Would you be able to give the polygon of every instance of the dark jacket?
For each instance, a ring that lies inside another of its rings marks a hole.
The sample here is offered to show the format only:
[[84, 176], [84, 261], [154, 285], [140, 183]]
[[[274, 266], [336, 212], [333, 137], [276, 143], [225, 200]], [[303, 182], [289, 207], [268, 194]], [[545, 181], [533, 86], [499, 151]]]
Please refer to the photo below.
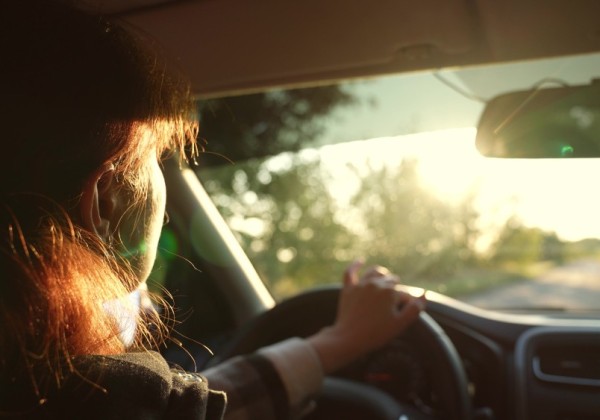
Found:
[[226, 393], [209, 390], [207, 380], [201, 375], [170, 369], [166, 361], [156, 352], [142, 352], [110, 356], [87, 356], [78, 358], [73, 362], [76, 369], [63, 384], [59, 390], [48, 389], [38, 398], [24, 400], [22, 392], [3, 381], [0, 399], [2, 406], [1, 418], [28, 419], [72, 419], [97, 420], [123, 419], [127, 420], [176, 419], [194, 419], [207, 420], [222, 419], [226, 404]]

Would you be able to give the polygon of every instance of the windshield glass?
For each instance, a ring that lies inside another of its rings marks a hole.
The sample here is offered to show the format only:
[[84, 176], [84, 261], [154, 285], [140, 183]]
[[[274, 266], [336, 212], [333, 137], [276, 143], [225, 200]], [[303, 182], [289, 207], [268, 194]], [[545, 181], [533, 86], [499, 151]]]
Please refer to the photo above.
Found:
[[275, 297], [281, 299], [316, 285], [338, 283], [343, 268], [356, 257], [387, 266], [400, 275], [405, 284], [424, 287], [488, 309], [517, 310], [600, 310], [600, 200], [596, 200], [593, 186], [600, 177], [600, 163], [595, 159], [491, 159], [480, 156], [474, 146], [477, 122], [487, 100], [498, 94], [544, 84], [582, 84], [600, 76], [600, 54], [394, 76], [301, 89], [277, 90], [245, 96], [200, 100], [201, 135], [206, 141], [206, 151], [196, 172]]

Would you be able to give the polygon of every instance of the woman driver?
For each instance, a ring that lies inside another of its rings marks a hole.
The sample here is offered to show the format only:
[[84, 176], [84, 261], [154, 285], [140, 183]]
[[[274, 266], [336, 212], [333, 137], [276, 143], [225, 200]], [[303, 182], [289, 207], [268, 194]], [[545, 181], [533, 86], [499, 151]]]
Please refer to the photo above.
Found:
[[113, 23], [46, 0], [19, 1], [4, 4], [0, 20], [0, 46], [3, 58], [0, 73], [0, 115], [4, 150], [0, 178], [0, 416], [19, 418], [221, 418], [225, 409], [225, 418], [284, 418], [299, 413], [320, 387], [323, 376], [384, 344], [406, 328], [422, 308], [424, 302], [394, 290], [395, 277], [379, 268], [370, 268], [359, 278], [360, 263], [355, 263], [347, 269], [335, 324], [306, 339], [291, 339], [229, 361], [198, 375], [174, 370], [151, 348], [157, 344], [156, 327], [162, 325], [155, 314], [137, 313], [137, 334], [133, 343], [124, 343], [117, 319], [109, 304], [120, 301], [127, 308], [126, 297], [145, 282], [153, 264], [164, 214], [166, 192], [159, 161], [169, 151], [195, 150], [196, 123], [189, 118], [191, 106], [187, 84], [167, 71], [161, 59], [145, 50], [143, 39]]

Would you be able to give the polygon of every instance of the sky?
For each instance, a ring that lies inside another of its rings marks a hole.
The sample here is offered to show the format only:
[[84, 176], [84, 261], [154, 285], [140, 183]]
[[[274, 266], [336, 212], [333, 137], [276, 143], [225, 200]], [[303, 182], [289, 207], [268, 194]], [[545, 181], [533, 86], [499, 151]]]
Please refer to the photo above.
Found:
[[[483, 66], [458, 69], [444, 69], [435, 74], [429, 71], [397, 76], [391, 76], [352, 82], [343, 86], [358, 99], [357, 105], [339, 108], [327, 121], [327, 131], [319, 143], [328, 144], [352, 140], [375, 138], [451, 128], [476, 127], [485, 104], [476, 98], [488, 100], [499, 94], [520, 89], [528, 89], [546, 79], [560, 80], [571, 85], [590, 83], [593, 78], [600, 78], [600, 53], [570, 58], [557, 58], [489, 66]], [[440, 77], [461, 91], [471, 94], [466, 96], [441, 81]]]
[[475, 148], [474, 139], [476, 132], [474, 128], [464, 128], [354, 142], [324, 147], [319, 152], [324, 164], [335, 176], [330, 189], [341, 199], [350, 195], [358, 187], [352, 177], [348, 176], [347, 164], [351, 163], [360, 167], [368, 161], [376, 165], [396, 165], [404, 157], [418, 158], [420, 162], [420, 170], [424, 181], [435, 194], [450, 202], [458, 202], [474, 188], [477, 192], [475, 202], [484, 222], [492, 225], [502, 223], [513, 211], [525, 225], [555, 232], [564, 240], [577, 240], [591, 237], [600, 238], [600, 199], [594, 189], [600, 178], [600, 159], [494, 159], [481, 156]]
[[[419, 72], [406, 76], [391, 76], [351, 83], [345, 87], [359, 98], [357, 105], [338, 109], [326, 122], [327, 131], [318, 144], [346, 143], [322, 148], [320, 152], [331, 169], [339, 175], [332, 188], [340, 196], [347, 195], [355, 186], [342, 168], [349, 162], [355, 164], [365, 158], [396, 161], [406, 154], [420, 158], [422, 174], [432, 190], [450, 200], [458, 200], [474, 186], [478, 186], [477, 204], [485, 222], [493, 224], [506, 219], [508, 211], [514, 211], [525, 224], [556, 232], [564, 240], [577, 240], [589, 237], [600, 238], [600, 198], [596, 197], [595, 185], [600, 181], [600, 159], [527, 160], [483, 158], [475, 149], [474, 141], [478, 119], [486, 104], [477, 98], [489, 99], [496, 95], [510, 90], [527, 89], [546, 78], [559, 79], [571, 85], [588, 83], [595, 78], [600, 78], [600, 53], [581, 56], [505, 64], [498, 66], [442, 70], [437, 74], [455, 88], [450, 87], [432, 72]], [[376, 157], [377, 150], [385, 150], [382, 157]]]

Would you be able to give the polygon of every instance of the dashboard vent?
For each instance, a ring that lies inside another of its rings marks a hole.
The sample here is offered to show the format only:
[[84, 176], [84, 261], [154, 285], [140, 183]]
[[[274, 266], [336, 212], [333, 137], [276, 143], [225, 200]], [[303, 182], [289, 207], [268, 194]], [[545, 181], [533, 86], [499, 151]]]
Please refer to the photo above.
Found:
[[593, 346], [556, 345], [551, 347], [538, 349], [537, 353], [533, 359], [533, 370], [536, 377], [542, 381], [560, 383], [600, 387], [600, 346]]

